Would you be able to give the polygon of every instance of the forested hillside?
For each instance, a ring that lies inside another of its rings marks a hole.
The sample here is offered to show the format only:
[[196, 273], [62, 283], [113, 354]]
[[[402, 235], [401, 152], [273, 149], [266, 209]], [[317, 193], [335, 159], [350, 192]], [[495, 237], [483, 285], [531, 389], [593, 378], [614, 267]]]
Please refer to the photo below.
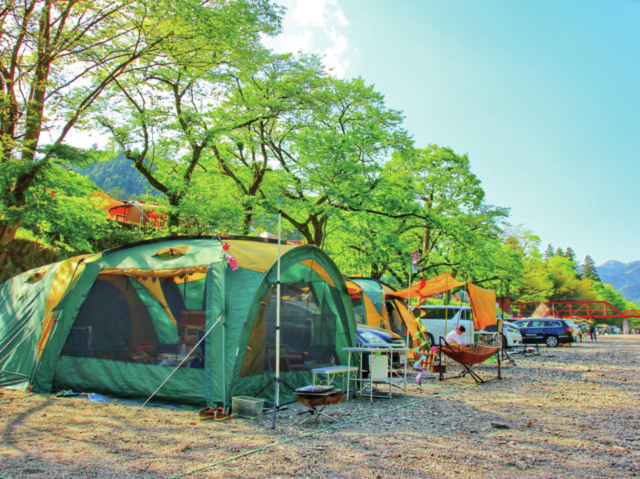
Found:
[[615, 288], [628, 300], [640, 305], [640, 261], [635, 261], [627, 263], [623, 263], [615, 260], [609, 260], [598, 267], [598, 272], [603, 282], [610, 284]]
[[96, 162], [83, 169], [79, 169], [78, 172], [92, 181], [107, 194], [117, 199], [137, 199], [146, 194], [150, 194], [156, 196], [163, 196], [159, 191], [151, 187], [146, 179], [135, 167], [133, 163], [129, 159], [128, 161], [121, 151], [117, 156], [113, 157], [106, 161]]

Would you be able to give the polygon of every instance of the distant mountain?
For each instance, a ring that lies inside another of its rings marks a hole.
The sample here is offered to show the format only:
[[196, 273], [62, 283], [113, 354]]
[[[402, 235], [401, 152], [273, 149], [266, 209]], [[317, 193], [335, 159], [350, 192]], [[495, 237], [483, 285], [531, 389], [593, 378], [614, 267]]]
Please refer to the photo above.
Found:
[[627, 263], [623, 263], [615, 260], [610, 260], [597, 267], [598, 273], [603, 283], [611, 284], [614, 288], [620, 292], [625, 299], [640, 304], [640, 261], [635, 261]]
[[162, 196], [162, 193], [151, 187], [145, 177], [133, 166], [132, 162], [126, 159], [121, 152], [117, 156], [103, 162], [100, 162], [90, 165], [87, 169], [77, 171], [84, 176], [86, 176], [105, 192], [114, 198], [122, 200], [129, 199], [136, 199], [146, 193], [156, 196]]

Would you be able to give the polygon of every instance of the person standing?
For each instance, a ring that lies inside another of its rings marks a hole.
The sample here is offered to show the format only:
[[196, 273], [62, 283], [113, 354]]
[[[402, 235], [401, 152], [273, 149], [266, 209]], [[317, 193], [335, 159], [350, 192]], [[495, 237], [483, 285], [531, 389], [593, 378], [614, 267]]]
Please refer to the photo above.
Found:
[[588, 323], [588, 324], [590, 339], [597, 342], [596, 324], [593, 319], [590, 319]]

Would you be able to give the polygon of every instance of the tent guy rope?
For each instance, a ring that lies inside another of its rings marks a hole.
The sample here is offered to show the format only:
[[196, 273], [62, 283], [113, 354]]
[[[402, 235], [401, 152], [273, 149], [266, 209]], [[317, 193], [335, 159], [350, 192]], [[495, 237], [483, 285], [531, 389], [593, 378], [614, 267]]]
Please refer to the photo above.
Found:
[[288, 438], [281, 441], [248, 451], [201, 467], [190, 471], [167, 477], [167, 479], [175, 479], [187, 476], [233, 461], [273, 448], [277, 446], [322, 433], [341, 426], [360, 420], [385, 414], [423, 403], [432, 399], [448, 395], [456, 391], [463, 389], [478, 386], [475, 384], [457, 387], [444, 393], [436, 394], [418, 400], [407, 404], [384, 410], [379, 412], [368, 414], [330, 425], [330, 426], [297, 436]]
[[182, 365], [190, 356], [204, 340], [213, 328], [220, 322], [222, 316], [221, 314], [216, 321], [196, 344], [182, 360], [171, 373], [160, 385], [152, 394], [138, 409], [142, 409], [155, 395], [167, 382], [173, 375]]

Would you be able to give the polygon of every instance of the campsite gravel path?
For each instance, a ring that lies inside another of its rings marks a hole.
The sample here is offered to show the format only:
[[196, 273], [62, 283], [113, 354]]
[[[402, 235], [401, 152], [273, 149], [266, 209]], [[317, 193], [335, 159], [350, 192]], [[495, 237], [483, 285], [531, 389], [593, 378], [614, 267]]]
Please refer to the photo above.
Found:
[[[640, 360], [640, 336], [616, 336], [563, 348], [541, 348], [542, 355], [515, 359], [518, 365], [503, 371], [504, 380], [475, 387], [470, 378], [442, 383], [430, 380], [410, 387], [409, 395], [391, 400], [375, 399], [373, 405], [361, 398], [332, 407], [331, 413], [341, 421], [372, 414], [376, 416], [355, 420], [312, 436], [302, 436], [322, 428], [315, 424], [296, 426], [298, 405], [279, 413], [277, 430], [269, 429], [270, 421], [232, 420], [219, 423], [197, 420], [196, 412], [152, 407], [141, 412], [125, 403], [92, 403], [85, 399], [57, 398], [0, 389], [0, 476], [15, 478], [165, 478], [287, 439], [295, 440], [185, 477], [196, 478], [447, 478], [452, 477], [525, 478], [614, 478], [640, 475], [640, 378], [637, 371]], [[496, 429], [491, 423], [503, 423], [509, 429]]]

